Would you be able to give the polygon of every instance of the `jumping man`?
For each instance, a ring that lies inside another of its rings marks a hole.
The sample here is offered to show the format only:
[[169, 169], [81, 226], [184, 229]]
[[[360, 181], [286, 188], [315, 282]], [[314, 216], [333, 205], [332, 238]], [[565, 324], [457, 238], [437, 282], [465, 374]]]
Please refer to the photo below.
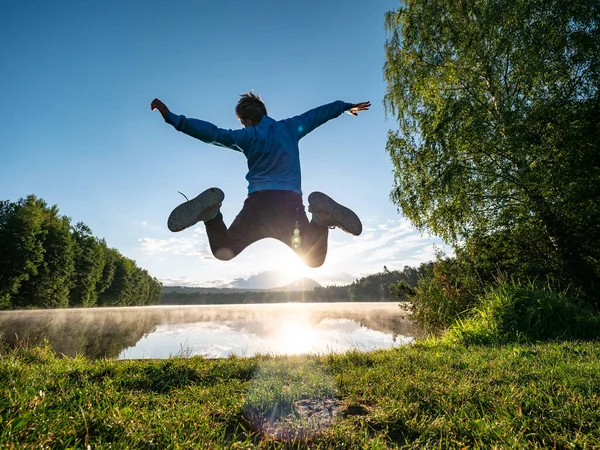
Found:
[[152, 100], [151, 109], [159, 111], [166, 122], [182, 132], [209, 144], [225, 147], [242, 153], [246, 156], [248, 165], [248, 195], [241, 210], [228, 229], [219, 210], [225, 195], [219, 188], [213, 187], [174, 209], [168, 220], [168, 228], [175, 233], [204, 221], [212, 253], [219, 260], [231, 260], [251, 244], [261, 239], [269, 237], [280, 240], [294, 250], [309, 267], [319, 267], [325, 262], [329, 228], [339, 228], [353, 235], [359, 235], [362, 231], [361, 221], [352, 210], [339, 204], [321, 192], [312, 192], [308, 198], [309, 210], [313, 215], [309, 223], [302, 200], [299, 148], [299, 140], [318, 127], [347, 111], [356, 117], [359, 112], [369, 110], [370, 101], [354, 104], [338, 101], [318, 107], [298, 116], [278, 121], [268, 116], [265, 105], [259, 96], [251, 92], [241, 95], [234, 112], [244, 128], [234, 130], [222, 129], [208, 122], [174, 114], [158, 99]]

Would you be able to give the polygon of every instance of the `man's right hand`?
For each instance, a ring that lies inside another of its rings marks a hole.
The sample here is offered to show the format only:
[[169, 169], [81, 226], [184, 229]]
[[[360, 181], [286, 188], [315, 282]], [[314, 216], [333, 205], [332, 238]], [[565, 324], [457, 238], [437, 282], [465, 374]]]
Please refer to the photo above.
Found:
[[166, 120], [169, 110], [165, 104], [161, 101], [159, 99], [155, 98], [151, 103], [151, 110], [155, 110], [155, 109], [159, 110], [159, 111], [165, 120]]

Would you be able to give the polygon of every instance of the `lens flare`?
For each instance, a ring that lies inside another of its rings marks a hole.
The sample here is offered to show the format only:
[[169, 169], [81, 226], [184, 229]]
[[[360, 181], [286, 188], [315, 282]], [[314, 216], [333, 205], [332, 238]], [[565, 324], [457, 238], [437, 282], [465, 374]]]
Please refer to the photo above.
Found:
[[314, 348], [317, 343], [317, 337], [314, 328], [306, 322], [301, 322], [288, 320], [288, 321], [282, 323], [277, 338], [279, 347], [288, 354], [298, 354], [309, 353], [314, 350]]

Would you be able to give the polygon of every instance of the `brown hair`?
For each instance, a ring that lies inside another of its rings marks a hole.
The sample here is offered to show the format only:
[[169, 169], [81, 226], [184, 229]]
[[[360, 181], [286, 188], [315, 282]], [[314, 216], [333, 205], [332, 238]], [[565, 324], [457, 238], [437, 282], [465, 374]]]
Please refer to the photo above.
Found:
[[240, 95], [240, 99], [237, 104], [235, 111], [238, 118], [242, 120], [250, 120], [255, 126], [259, 123], [263, 116], [267, 115], [266, 107], [260, 96], [250, 92]]

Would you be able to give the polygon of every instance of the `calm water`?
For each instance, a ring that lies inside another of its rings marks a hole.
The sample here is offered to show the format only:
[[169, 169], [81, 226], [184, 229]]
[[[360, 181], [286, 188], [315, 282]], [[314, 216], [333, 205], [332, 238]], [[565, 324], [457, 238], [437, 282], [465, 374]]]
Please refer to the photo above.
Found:
[[25, 338], [34, 343], [43, 342], [46, 338], [57, 352], [72, 356], [81, 352], [93, 358], [103, 357], [129, 359], [200, 355], [208, 357], [225, 357], [229, 355], [250, 356], [260, 353], [290, 354], [343, 352], [350, 349], [367, 350], [395, 347], [409, 343], [419, 334], [419, 329], [408, 319], [397, 303], [350, 303], [233, 305], [169, 306], [22, 311], [0, 312], [0, 333], [13, 345], [17, 339]]

